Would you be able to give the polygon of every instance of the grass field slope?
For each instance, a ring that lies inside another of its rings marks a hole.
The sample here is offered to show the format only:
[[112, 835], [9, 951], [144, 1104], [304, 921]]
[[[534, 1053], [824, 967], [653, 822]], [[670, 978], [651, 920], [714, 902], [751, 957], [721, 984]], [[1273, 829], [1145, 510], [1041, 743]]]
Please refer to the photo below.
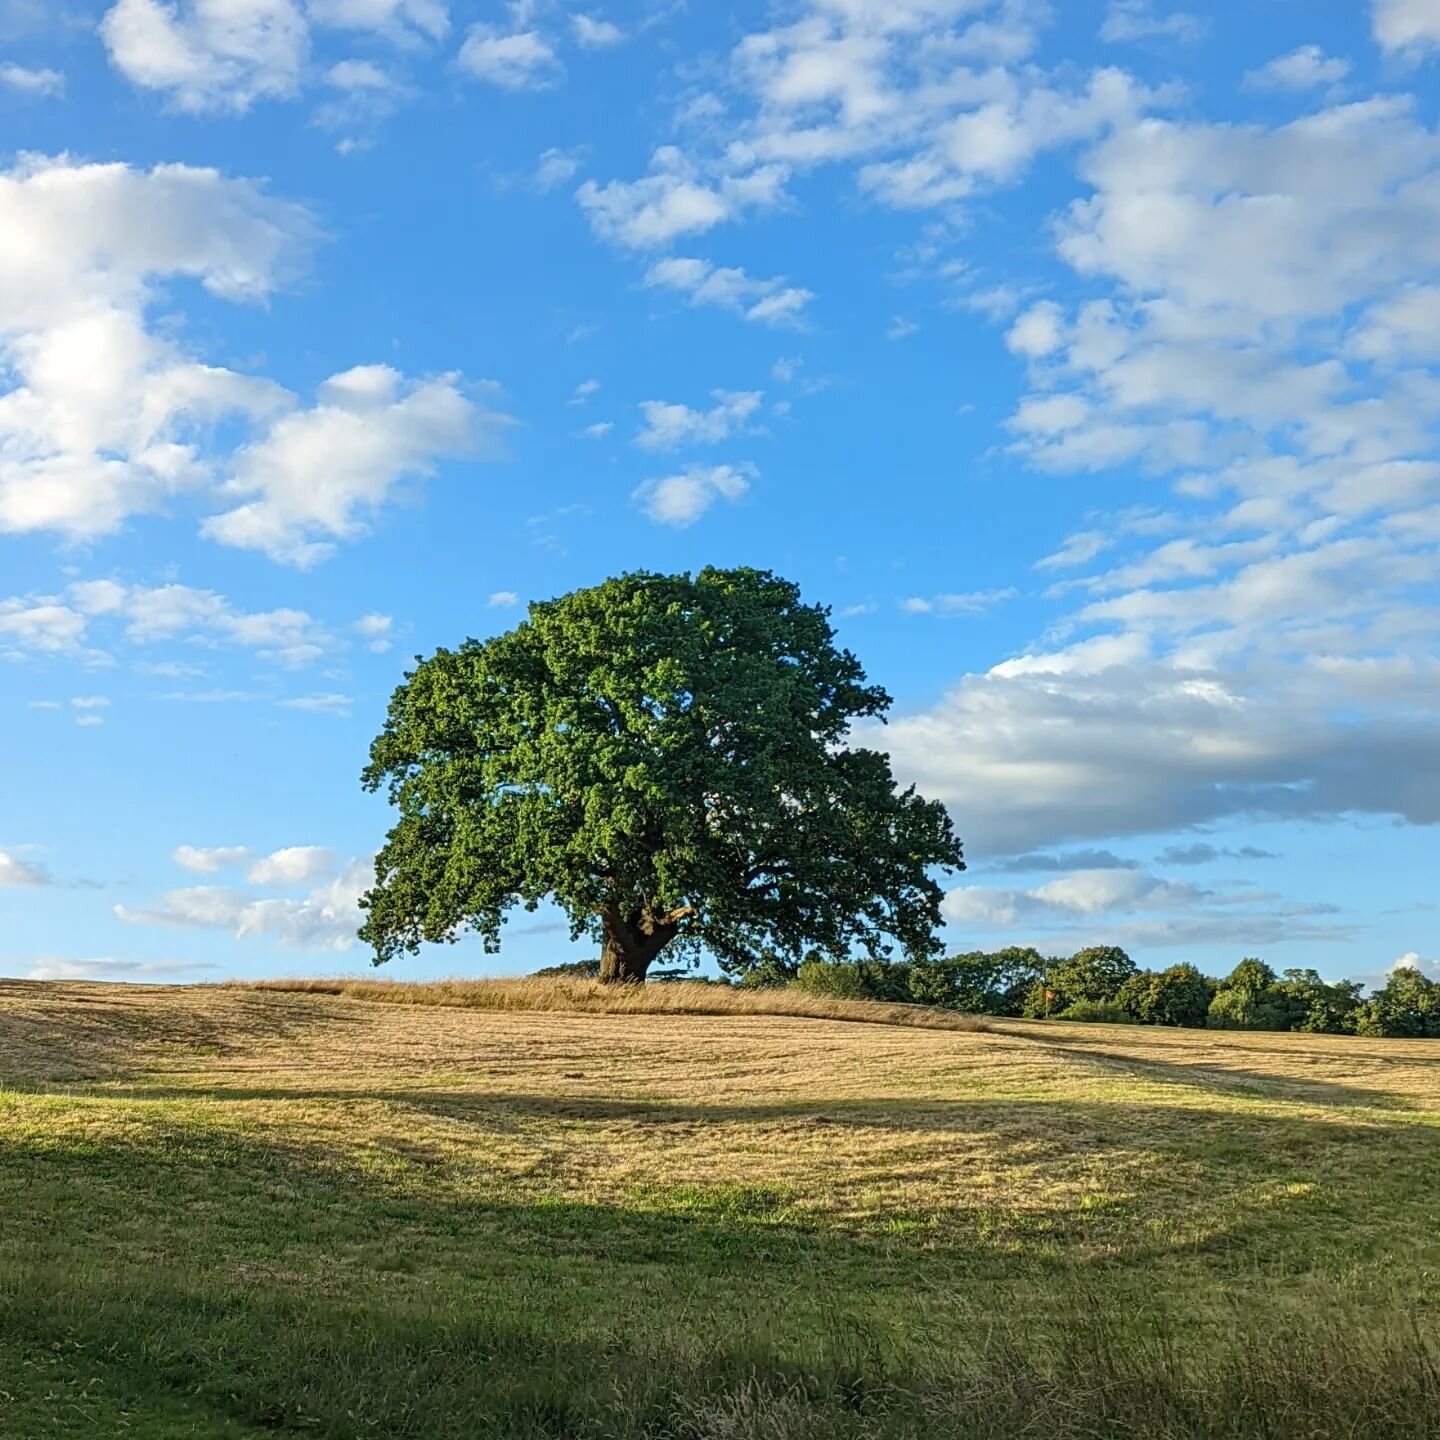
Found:
[[431, 1440], [847, 1440], [851, 1437], [1414, 1437], [1440, 1430], [1440, 1048], [1428, 1043], [992, 1021], [832, 1002], [785, 1014], [793, 999], [728, 1001], [716, 987], [650, 987], [614, 997], [589, 986], [138, 987], [0, 981], [0, 1436], [403, 1437]]

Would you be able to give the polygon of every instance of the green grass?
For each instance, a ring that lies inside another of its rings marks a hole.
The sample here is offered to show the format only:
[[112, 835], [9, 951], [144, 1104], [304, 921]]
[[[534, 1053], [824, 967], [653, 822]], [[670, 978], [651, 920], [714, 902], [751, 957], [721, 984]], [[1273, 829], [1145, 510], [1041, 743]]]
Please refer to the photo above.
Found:
[[1018, 1024], [976, 1034], [759, 1015], [526, 1013], [376, 1004], [323, 994], [0, 984], [0, 1435], [258, 1436], [768, 1440], [838, 1437], [1413, 1437], [1440, 1429], [1439, 1054], [1422, 1044]]

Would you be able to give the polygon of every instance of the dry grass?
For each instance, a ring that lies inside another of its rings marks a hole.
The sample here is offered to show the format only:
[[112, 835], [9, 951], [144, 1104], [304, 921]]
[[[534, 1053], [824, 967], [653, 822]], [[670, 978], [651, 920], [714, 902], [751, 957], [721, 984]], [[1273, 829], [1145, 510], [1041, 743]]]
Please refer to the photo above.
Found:
[[777, 1016], [981, 1033], [990, 1027], [983, 1019], [921, 1006], [826, 997], [785, 989], [743, 989], [695, 981], [680, 981], [640, 985], [602, 985], [598, 981], [525, 977], [509, 979], [459, 980], [425, 983], [351, 979], [284, 979], [244, 983], [244, 989], [331, 995], [358, 1001], [485, 1010], [630, 1015]]

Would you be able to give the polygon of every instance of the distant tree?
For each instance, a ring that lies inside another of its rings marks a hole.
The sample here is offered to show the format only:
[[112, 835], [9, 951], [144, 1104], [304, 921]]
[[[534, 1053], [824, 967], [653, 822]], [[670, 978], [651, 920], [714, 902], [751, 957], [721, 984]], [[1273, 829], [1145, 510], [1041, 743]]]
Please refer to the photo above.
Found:
[[1247, 957], [1221, 982], [1208, 1011], [1207, 1022], [1209, 1028], [1270, 1031], [1283, 1031], [1291, 1029], [1296, 1016], [1293, 1006], [1275, 987], [1276, 976], [1272, 968], [1258, 958]]
[[[795, 980], [801, 963], [767, 949], [761, 952], [753, 965], [743, 972], [739, 983], [746, 988], [774, 988], [787, 986]], [[824, 958], [812, 951], [807, 958]]]
[[969, 952], [934, 961], [916, 961], [912, 966], [911, 980], [912, 996], [919, 1003], [939, 1004], [968, 1013], [1001, 1016], [1021, 1015], [1026, 994], [1043, 974], [1046, 963], [1038, 951], [1030, 948], [1011, 947], [997, 952]]
[[1080, 1000], [1071, 1004], [1054, 1017], [1061, 1020], [1085, 1023], [1136, 1024], [1134, 1015], [1122, 1005], [1115, 1001]]
[[1287, 1005], [1291, 1013], [1291, 1029], [1313, 1033], [1349, 1033], [1353, 1031], [1361, 1004], [1361, 984], [1346, 980], [1327, 982], [1313, 969], [1290, 968], [1284, 971], [1283, 977], [1271, 988]]
[[376, 963], [471, 930], [494, 952], [507, 911], [553, 900], [569, 917], [572, 936], [600, 941], [602, 981], [640, 981], [663, 950], [693, 959], [707, 949], [727, 972], [747, 971], [768, 951], [795, 962], [812, 946], [830, 954], [936, 954], [942, 891], [931, 870], [963, 868], [961, 848], [942, 805], [897, 787], [886, 754], [846, 743], [853, 720], [883, 716], [891, 699], [835, 641], [825, 608], [803, 604], [795, 585], [764, 571], [707, 569], [694, 576], [635, 573], [531, 607], [527, 619], [509, 633], [420, 660], [395, 693], [363, 778], [369, 790], [385, 787], [400, 816], [379, 853], [361, 937], [373, 946]]
[[1119, 947], [1102, 945], [1082, 949], [1068, 959], [1051, 962], [1044, 982], [1066, 1006], [1079, 1000], [1108, 1001], [1115, 999], [1124, 983], [1137, 973], [1137, 967], [1129, 955]]
[[1413, 967], [1399, 965], [1391, 973], [1386, 985], [1374, 993], [1356, 1012], [1356, 1030], [1360, 1035], [1406, 1038], [1440, 1038], [1440, 985]]
[[1269, 989], [1275, 982], [1277, 977], [1273, 969], [1262, 960], [1256, 957], [1245, 957], [1221, 983], [1220, 988], [1246, 990], [1253, 994], [1259, 994]]
[[1116, 1002], [1140, 1023], [1167, 1026], [1203, 1027], [1217, 986], [1192, 965], [1178, 964], [1160, 972], [1140, 972], [1124, 982], [1117, 993]]
[[533, 973], [536, 978], [543, 978], [597, 979], [600, 972], [600, 961], [595, 959], [567, 962], [541, 968]]
[[799, 967], [793, 987], [806, 993], [830, 995], [839, 998], [865, 999], [903, 1003], [914, 1002], [910, 987], [911, 962], [871, 958], [835, 960], [813, 953]]

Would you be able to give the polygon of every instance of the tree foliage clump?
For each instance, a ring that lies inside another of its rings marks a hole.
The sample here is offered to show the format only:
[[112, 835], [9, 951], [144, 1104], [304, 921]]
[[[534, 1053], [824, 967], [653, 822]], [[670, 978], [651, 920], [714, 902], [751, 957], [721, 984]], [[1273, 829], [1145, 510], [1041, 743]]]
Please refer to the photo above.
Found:
[[1399, 965], [1392, 971], [1386, 984], [1355, 1011], [1355, 1029], [1360, 1035], [1408, 1038], [1440, 1038], [1440, 984], [1409, 965]]
[[837, 648], [825, 608], [802, 603], [796, 586], [764, 570], [707, 568], [696, 575], [629, 574], [532, 607], [513, 631], [420, 660], [395, 693], [363, 778], [368, 789], [385, 789], [400, 815], [378, 856], [362, 934], [379, 962], [470, 930], [493, 952], [507, 911], [551, 900], [567, 915], [573, 939], [588, 935], [600, 942], [602, 980], [640, 980], [663, 950], [692, 959], [707, 951], [728, 974], [766, 962], [794, 965], [812, 948], [830, 956], [937, 953], [942, 893], [933, 871], [963, 869], [962, 851], [943, 806], [897, 786], [886, 754], [847, 743], [853, 721], [883, 716], [891, 702], [850, 652]]
[[1138, 1023], [1177, 1027], [1204, 1027], [1216, 988], [1216, 984], [1191, 964], [1178, 964], [1160, 972], [1140, 972], [1127, 979], [1119, 988], [1115, 1001]]

